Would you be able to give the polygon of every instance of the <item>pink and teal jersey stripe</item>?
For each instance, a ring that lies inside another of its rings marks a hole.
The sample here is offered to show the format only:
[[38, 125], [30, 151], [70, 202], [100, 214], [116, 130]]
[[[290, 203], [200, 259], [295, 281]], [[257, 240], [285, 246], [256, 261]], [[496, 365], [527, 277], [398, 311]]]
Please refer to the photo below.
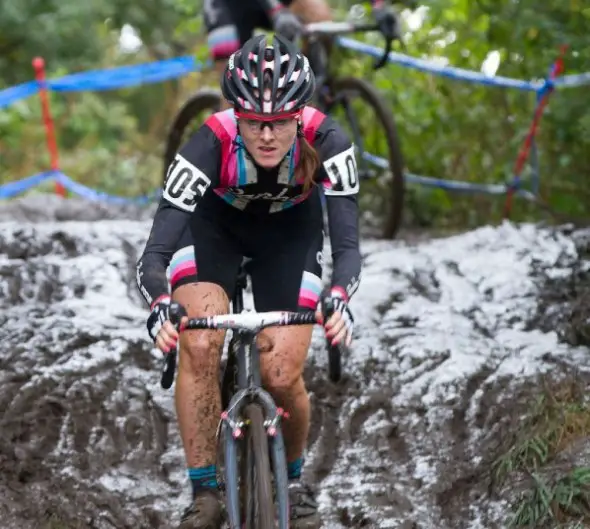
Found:
[[192, 245], [183, 248], [175, 252], [170, 263], [170, 286], [173, 288], [177, 282], [186, 277], [197, 275], [197, 268], [194, 250]]
[[322, 288], [322, 282], [321, 278], [314, 274], [304, 270], [300, 287], [298, 305], [305, 308], [315, 309], [318, 303]]
[[208, 35], [208, 46], [211, 54], [214, 59], [220, 59], [229, 58], [229, 56], [240, 48], [240, 40], [235, 25], [226, 25], [212, 30]]

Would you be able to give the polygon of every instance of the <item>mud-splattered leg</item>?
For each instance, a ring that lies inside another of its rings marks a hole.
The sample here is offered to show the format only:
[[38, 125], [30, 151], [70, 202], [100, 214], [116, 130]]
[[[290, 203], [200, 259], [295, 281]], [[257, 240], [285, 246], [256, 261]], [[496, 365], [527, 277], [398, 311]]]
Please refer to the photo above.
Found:
[[[188, 468], [197, 468], [215, 464], [216, 450], [215, 436], [221, 409], [218, 378], [221, 348], [224, 338], [224, 331], [187, 331], [181, 335], [179, 363], [175, 396], [176, 410]], [[211, 283], [199, 283], [180, 286], [174, 292], [174, 299], [185, 307], [190, 318], [227, 313], [229, 309], [229, 300], [221, 287]]]
[[304, 366], [311, 340], [312, 326], [268, 328], [260, 336], [258, 341], [261, 354], [261, 371], [263, 386], [271, 393], [277, 404], [289, 412], [290, 418], [282, 423], [288, 462], [292, 462], [301, 457], [306, 446], [309, 431], [310, 415], [310, 405], [309, 398], [302, 376]]

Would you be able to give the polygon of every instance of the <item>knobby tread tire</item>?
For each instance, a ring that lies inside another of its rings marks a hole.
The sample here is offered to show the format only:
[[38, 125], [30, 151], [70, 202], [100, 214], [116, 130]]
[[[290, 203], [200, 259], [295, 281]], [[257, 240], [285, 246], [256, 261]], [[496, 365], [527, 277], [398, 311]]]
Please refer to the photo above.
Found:
[[269, 456], [268, 436], [264, 424], [264, 415], [261, 407], [257, 404], [252, 403], [245, 406], [243, 413], [243, 419], [247, 424], [244, 442], [246, 460], [253, 465], [254, 472], [246, 472], [252, 479], [255, 474], [256, 478], [249, 482], [248, 478], [241, 480], [246, 487], [245, 496], [247, 510], [253, 508], [254, 518], [252, 525], [246, 525], [246, 529], [275, 529], [275, 511], [273, 499], [272, 477]]

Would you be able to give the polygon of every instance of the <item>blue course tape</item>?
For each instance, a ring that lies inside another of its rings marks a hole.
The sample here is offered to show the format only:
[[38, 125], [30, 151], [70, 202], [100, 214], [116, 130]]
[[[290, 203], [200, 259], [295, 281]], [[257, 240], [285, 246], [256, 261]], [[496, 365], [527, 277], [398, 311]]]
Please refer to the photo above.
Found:
[[19, 100], [24, 99], [32, 95], [38, 91], [38, 84], [35, 80], [5, 89], [0, 91], [0, 109], [6, 107]]
[[54, 171], [47, 171], [15, 181], [0, 185], [0, 199], [4, 199], [11, 198], [39, 185], [40, 184], [45, 181], [54, 179], [56, 174]]
[[62, 173], [56, 173], [55, 179], [65, 187], [69, 191], [88, 200], [104, 202], [116, 205], [145, 205], [157, 199], [161, 193], [160, 189], [151, 194], [138, 197], [124, 197], [112, 195], [92, 189], [71, 179]]
[[57, 92], [90, 91], [109, 90], [150, 83], [156, 83], [184, 76], [192, 72], [197, 71], [203, 68], [203, 64], [197, 63], [192, 55], [162, 61], [129, 66], [125, 66], [103, 70], [88, 71], [69, 75], [56, 79], [47, 81], [48, 88]]
[[[425, 72], [429, 72], [437, 75], [484, 85], [503, 87], [535, 92], [543, 87], [544, 81], [530, 82], [498, 76], [487, 76], [479, 72], [448, 66], [439, 66], [430, 61], [415, 58], [402, 54], [394, 52], [390, 52], [388, 58], [388, 62]], [[338, 42], [342, 47], [372, 56], [376, 58], [381, 58], [383, 54], [383, 49], [372, 46], [368, 44], [344, 37], [339, 37]]]
[[157, 190], [153, 194], [137, 197], [124, 197], [112, 195], [98, 191], [74, 181], [59, 171], [47, 171], [16, 181], [0, 185], [0, 199], [5, 199], [14, 197], [31, 189], [46, 181], [53, 180], [62, 184], [66, 189], [75, 194], [91, 201], [99, 201], [117, 205], [144, 205], [158, 199], [161, 194], [161, 190]]
[[551, 82], [557, 87], [576, 87], [590, 84], [590, 72], [579, 74], [574, 74], [563, 76], [558, 77]]
[[[151, 194], [132, 198], [117, 196], [98, 191], [74, 181], [62, 173], [53, 171], [47, 171], [21, 180], [0, 185], [0, 199], [12, 198], [48, 180], [54, 180], [60, 183], [69, 191], [88, 200], [96, 202], [104, 202], [116, 205], [146, 205], [160, 198], [162, 190], [158, 190]], [[406, 173], [405, 178], [408, 183], [417, 183], [428, 186], [448, 190], [470, 192], [481, 192], [491, 194], [505, 194], [509, 186], [505, 184], [482, 184], [433, 178]], [[534, 194], [519, 188], [516, 192], [526, 198], [533, 198]], [[376, 161], [378, 157], [368, 155], [364, 157]]]
[[[192, 55], [151, 63], [78, 73], [47, 81], [48, 88], [55, 91], [63, 91], [108, 90], [149, 83], [154, 83], [184, 76], [192, 72], [201, 70], [206, 64], [197, 63]], [[581, 74], [563, 76], [549, 82], [545, 80], [530, 82], [498, 76], [490, 77], [478, 72], [447, 66], [439, 66], [430, 61], [415, 58], [391, 51], [388, 56], [388, 62], [450, 78], [491, 86], [497, 86], [535, 92], [539, 95], [551, 86], [560, 87], [572, 87], [590, 84], [590, 72]], [[93, 201], [102, 201], [114, 204], [147, 204], [160, 196], [160, 190], [146, 196], [131, 198], [116, 196], [97, 191], [74, 181], [60, 172], [48, 171], [18, 181], [0, 185], [0, 199], [13, 197], [49, 179], [55, 179], [71, 192]], [[505, 193], [508, 186], [503, 184], [481, 184], [453, 181], [409, 174], [405, 176], [408, 181], [450, 190], [483, 192], [495, 194]], [[39, 85], [35, 80], [0, 91], [0, 109], [37, 92]], [[343, 47], [378, 58], [382, 56], [382, 49], [351, 39], [340, 37], [337, 42]], [[364, 152], [367, 159], [379, 166], [387, 165], [387, 161]], [[529, 199], [535, 195], [525, 190], [517, 189], [517, 193]]]
[[[403, 176], [408, 183], [416, 183], [427, 186], [434, 187], [449, 191], [468, 192], [483, 193], [497, 195], [505, 194], [511, 186], [506, 184], [494, 184], [476, 183], [442, 179], [417, 175], [407, 173]], [[514, 192], [525, 198], [531, 200], [535, 198], [534, 194], [524, 189], [517, 188]], [[520, 183], [515, 180], [515, 184]]]
[[[77, 73], [46, 81], [48, 88], [55, 91], [67, 92], [93, 90], [109, 90], [163, 81], [184, 76], [190, 73], [210, 66], [210, 62], [198, 63], [193, 56], [184, 56], [150, 63]], [[484, 85], [519, 89], [526, 91], [539, 91], [546, 88], [546, 81], [525, 81], [498, 76], [487, 76], [479, 72], [448, 66], [440, 66], [429, 61], [390, 51], [388, 58], [389, 62], [410, 68], [446, 77]], [[0, 109], [32, 95], [38, 91], [38, 82], [31, 81], [0, 91]], [[343, 47], [378, 58], [383, 54], [382, 49], [350, 38], [340, 37], [337, 42]], [[590, 72], [559, 77], [551, 83], [557, 87], [574, 87], [590, 84]]]
[[[440, 188], [445, 190], [463, 192], [475, 192], [491, 194], [503, 194], [507, 192], [509, 186], [505, 184], [492, 184], [468, 182], [442, 179], [417, 175], [405, 172], [404, 177], [405, 181], [409, 183], [416, 183], [427, 186]], [[371, 163], [381, 168], [389, 170], [389, 162], [385, 159], [364, 151], [362, 157]], [[528, 199], [535, 196], [531, 193], [523, 189], [517, 188], [515, 192], [520, 195]]]

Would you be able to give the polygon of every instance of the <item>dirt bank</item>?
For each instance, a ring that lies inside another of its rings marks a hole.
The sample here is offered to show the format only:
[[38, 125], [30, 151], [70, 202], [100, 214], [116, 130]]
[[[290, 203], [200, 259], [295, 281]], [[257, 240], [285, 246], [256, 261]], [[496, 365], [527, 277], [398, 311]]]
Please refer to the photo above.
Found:
[[[538, 378], [565, 366], [588, 364], [588, 342], [567, 340], [565, 310], [577, 311], [576, 298], [557, 287], [550, 295], [544, 278], [560, 278], [568, 282], [575, 267], [588, 271], [576, 235], [507, 224], [452, 237], [408, 245], [403, 242], [367, 241], [363, 243], [364, 273], [362, 287], [354, 301], [358, 332], [351, 357], [345, 360], [346, 381], [339, 388], [326, 381], [325, 354], [319, 329], [305, 374], [314, 408], [306, 476], [317, 485], [326, 528], [361, 527], [411, 529], [504, 528], [509, 510], [508, 497], [499, 493], [489, 494], [491, 462], [501, 454], [506, 433], [518, 426], [518, 418], [538, 389]], [[0, 324], [3, 336], [0, 355], [0, 519], [4, 528], [173, 528], [187, 499], [188, 490], [173, 409], [172, 394], [159, 388], [160, 357], [151, 348], [144, 331], [146, 312], [134, 289], [134, 263], [149, 229], [149, 220], [101, 220], [100, 216], [78, 222], [0, 223]], [[562, 294], [564, 303], [551, 320], [543, 317]], [[576, 284], [585, 292], [581, 275]]]

